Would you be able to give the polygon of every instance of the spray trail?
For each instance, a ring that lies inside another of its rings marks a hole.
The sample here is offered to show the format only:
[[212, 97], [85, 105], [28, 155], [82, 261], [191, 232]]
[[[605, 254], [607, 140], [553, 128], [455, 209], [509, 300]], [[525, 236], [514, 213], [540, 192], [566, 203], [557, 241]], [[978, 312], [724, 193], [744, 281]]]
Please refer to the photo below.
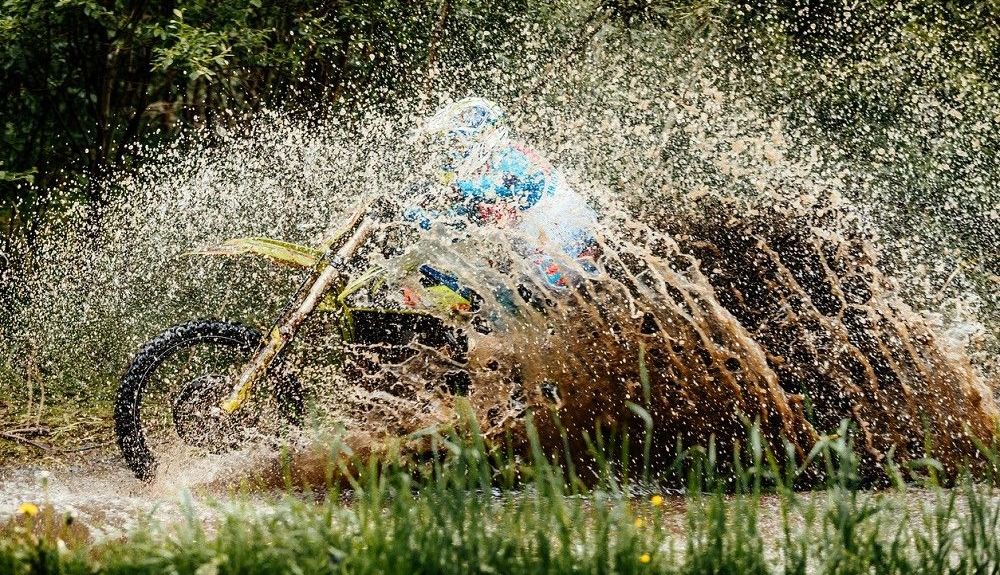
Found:
[[[473, 78], [481, 93], [508, 105], [516, 133], [547, 153], [602, 217], [598, 235], [604, 274], [559, 297], [521, 298], [504, 328], [485, 335], [470, 330], [471, 403], [487, 436], [520, 430], [527, 411], [538, 413], [541, 436], [548, 446], [561, 446], [556, 419], [577, 440], [598, 421], [641, 436], [642, 422], [627, 403], [644, 406], [655, 421], [655, 463], [669, 463], [677, 436], [689, 445], [715, 439], [724, 447], [743, 437], [745, 419], [758, 419], [774, 448], [782, 436], [796, 444], [800, 458], [821, 434], [832, 432], [843, 417], [855, 421], [871, 479], [891, 451], [899, 461], [923, 456], [925, 433], [930, 429], [934, 455], [953, 470], [961, 460], [976, 457], [972, 436], [990, 437], [997, 418], [988, 365], [946, 343], [904, 299], [914, 278], [885, 276], [876, 261], [879, 247], [903, 241], [881, 239], [872, 206], [849, 202], [859, 187], [884, 185], [792, 113], [763, 109], [743, 90], [752, 83], [709, 45], [693, 56], [667, 39], [650, 39], [638, 50], [624, 38], [602, 37], [601, 49], [586, 54], [526, 102], [517, 98], [525, 90], [484, 75]], [[2, 326], [9, 373], [35, 369], [54, 387], [107, 400], [130, 354], [162, 327], [197, 317], [228, 317], [263, 327], [275, 316], [299, 276], [245, 259], [207, 260], [183, 254], [234, 236], [269, 236], [305, 243], [316, 242], [361, 199], [432, 172], [435, 160], [411, 135], [431, 107], [422, 99], [395, 107], [305, 120], [265, 112], [238, 134], [193, 132], [170, 148], [146, 151], [142, 169], [112, 175], [105, 184], [120, 197], [104, 210], [99, 228], [87, 227], [82, 209], [44, 232], [34, 246], [15, 245], [23, 271], [6, 281], [16, 303]], [[396, 368], [393, 390], [347, 377], [336, 361], [322, 362], [331, 346], [319, 327], [292, 352], [304, 383], [326, 418], [348, 426], [359, 450], [425, 427], [455, 422], [454, 397], [427, 386], [450, 368], [432, 350], [416, 349], [418, 359]], [[407, 250], [387, 250], [378, 257], [391, 280], [403, 281], [417, 259], [453, 271], [479, 292], [548, 293], [529, 276], [483, 264], [484, 252], [517, 260], [503, 238], [473, 234], [457, 244], [447, 237], [425, 236]], [[649, 398], [641, 387], [640, 353], [650, 376]], [[394, 224], [381, 238], [398, 242]]]

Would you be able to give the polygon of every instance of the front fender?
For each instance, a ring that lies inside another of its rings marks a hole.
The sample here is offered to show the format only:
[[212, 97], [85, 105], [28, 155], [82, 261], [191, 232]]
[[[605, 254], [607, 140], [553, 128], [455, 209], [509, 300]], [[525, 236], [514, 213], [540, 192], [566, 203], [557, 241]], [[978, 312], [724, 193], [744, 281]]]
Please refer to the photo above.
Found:
[[311, 268], [319, 261], [323, 254], [320, 250], [311, 247], [293, 243], [264, 237], [250, 237], [248, 238], [236, 238], [227, 240], [221, 244], [189, 252], [185, 255], [206, 255], [217, 256], [254, 255], [263, 256], [276, 263], [303, 268]]
[[[262, 256], [276, 263], [302, 268], [312, 268], [323, 257], [323, 252], [317, 249], [295, 243], [263, 237], [229, 239], [220, 244], [189, 252], [184, 255], [201, 255], [220, 256], [253, 255]], [[383, 272], [380, 268], [372, 267], [352, 280], [335, 293], [328, 293], [319, 304], [317, 311], [331, 311], [340, 310], [344, 305], [347, 297], [381, 277]], [[325, 263], [319, 268], [325, 267]]]

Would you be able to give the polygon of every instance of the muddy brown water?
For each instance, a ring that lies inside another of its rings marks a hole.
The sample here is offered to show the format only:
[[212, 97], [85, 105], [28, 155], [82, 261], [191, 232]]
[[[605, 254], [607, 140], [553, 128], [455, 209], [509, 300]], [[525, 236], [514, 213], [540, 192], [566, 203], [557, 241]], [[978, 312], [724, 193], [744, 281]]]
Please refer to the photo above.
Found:
[[[538, 282], [528, 284], [534, 293], [546, 294], [542, 303], [521, 302], [502, 329], [486, 334], [468, 330], [472, 384], [468, 399], [486, 439], [504, 440], [509, 437], [526, 452], [525, 416], [533, 412], [543, 450], [551, 452], [568, 444], [581, 469], [592, 468], [585, 439], [597, 425], [635, 439], [643, 437], [645, 424], [633, 405], [643, 406], [652, 418], [651, 464], [655, 471], [668, 468], [677, 455], [675, 445], [716, 445], [723, 474], [737, 444], [746, 440], [747, 423], [756, 421], [772, 452], [784, 455], [784, 441], [790, 441], [799, 464], [821, 436], [835, 432], [843, 419], [854, 422], [862, 479], [869, 485], [885, 484], [888, 458], [899, 464], [929, 456], [941, 461], [947, 478], [967, 464], [980, 472], [986, 463], [975, 442], [992, 437], [1000, 415], [990, 383], [980, 377], [961, 353], [955, 353], [905, 304], [879, 269], [875, 245], [859, 233], [827, 237], [816, 231], [814, 218], [748, 217], [719, 205], [699, 218], [645, 223], [602, 222], [600, 238], [602, 277], [580, 281], [570, 293], [548, 294]], [[421, 350], [422, 356], [398, 366], [385, 366], [385, 387], [374, 377], [364, 401], [346, 395], [343, 403], [358, 407], [353, 418], [366, 443], [455, 422], [459, 403], [426, 383], [439, 380], [455, 363], [435, 350]], [[499, 284], [513, 294], [523, 287], [497, 269], [477, 268], [460, 275], [485, 294]], [[443, 241], [422, 255], [433, 262], [469, 261], [469, 248]], [[645, 368], [649, 389], [642, 387]], [[817, 468], [810, 479], [822, 479]]]

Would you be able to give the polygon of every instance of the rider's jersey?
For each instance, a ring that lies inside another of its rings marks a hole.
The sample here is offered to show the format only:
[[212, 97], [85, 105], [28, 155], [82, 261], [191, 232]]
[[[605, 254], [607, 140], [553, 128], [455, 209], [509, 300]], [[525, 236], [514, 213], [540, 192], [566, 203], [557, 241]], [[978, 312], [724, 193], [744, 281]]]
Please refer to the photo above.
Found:
[[[518, 247], [521, 255], [536, 264], [539, 273], [549, 286], [557, 289], [567, 285], [568, 277], [555, 261], [561, 254], [575, 259], [585, 274], [597, 274], [597, 268], [593, 259], [595, 242], [593, 232], [597, 216], [581, 196], [566, 183], [562, 175], [535, 151], [519, 143], [511, 142], [496, 150], [483, 167], [468, 175], [460, 175], [449, 164], [442, 168], [442, 179], [452, 190], [452, 204], [447, 211], [449, 216], [461, 216], [478, 225], [489, 225], [516, 230], [521, 238], [527, 240], [527, 245]], [[427, 229], [438, 214], [419, 209], [410, 209], [407, 216]]]

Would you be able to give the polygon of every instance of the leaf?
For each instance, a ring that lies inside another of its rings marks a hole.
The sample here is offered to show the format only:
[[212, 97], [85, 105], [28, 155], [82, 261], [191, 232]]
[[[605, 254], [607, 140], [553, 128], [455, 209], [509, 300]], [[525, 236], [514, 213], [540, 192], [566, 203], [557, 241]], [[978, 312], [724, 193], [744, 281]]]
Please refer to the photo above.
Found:
[[637, 404], [630, 401], [626, 401], [626, 405], [630, 411], [642, 419], [647, 429], [651, 429], [653, 425], [652, 418], [648, 411]]
[[34, 183], [34, 176], [37, 171], [34, 167], [26, 171], [17, 172], [11, 171], [0, 170], [0, 182], [6, 182], [25, 181], [29, 184]]

